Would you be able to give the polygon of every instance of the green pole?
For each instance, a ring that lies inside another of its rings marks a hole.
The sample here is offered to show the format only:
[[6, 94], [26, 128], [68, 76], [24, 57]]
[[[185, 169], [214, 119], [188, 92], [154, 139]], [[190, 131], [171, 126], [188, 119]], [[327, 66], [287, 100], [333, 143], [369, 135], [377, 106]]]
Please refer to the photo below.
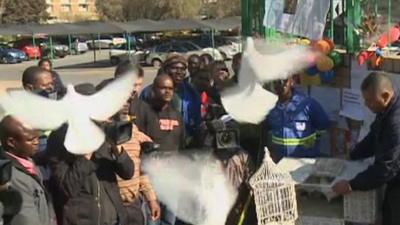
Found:
[[[32, 43], [34, 47], [35, 49], [36, 47], [36, 43], [35, 36], [33, 33], [32, 38]], [[38, 55], [35, 55], [35, 59], [39, 58], [38, 57]]]
[[374, 3], [374, 11], [376, 17], [378, 14], [378, 0], [375, 0]]
[[54, 59], [53, 50], [53, 44], [52, 37], [51, 35], [49, 40], [50, 42], [50, 57], [52, 61]]
[[259, 31], [258, 31], [262, 37], [266, 37], [266, 30], [263, 24], [265, 12], [265, 0], [259, 0], [258, 4], [259, 14], [259, 23], [258, 21], [259, 28], [258, 26]]
[[334, 43], [334, 20], [333, 15], [334, 11], [333, 0], [330, 0], [330, 23], [329, 36]]
[[129, 59], [131, 56], [131, 48], [130, 35], [128, 32], [126, 36], [127, 38], [128, 52]]
[[214, 52], [215, 46], [215, 33], [214, 29], [211, 29], [211, 37], [213, 52], [213, 58], [215, 58], [215, 50]]
[[241, 16], [242, 22], [242, 36], [247, 37], [247, 36], [251, 36], [251, 20], [252, 22], [251, 15], [251, 0], [241, 0], [241, 10], [242, 18]]
[[[68, 37], [69, 47], [69, 54], [72, 55], [72, 45], [71, 36], [69, 33]], [[79, 49], [76, 49], [76, 53], [78, 50]]]
[[[392, 1], [390, 0], [388, 0], [388, 27], [389, 31], [388, 33], [389, 37], [388, 41], [389, 39], [389, 45], [388, 47], [391, 47], [391, 42], [394, 40], [391, 40], [390, 29], [392, 25], [391, 23], [392, 9]], [[390, 52], [390, 48], [389, 49]]]
[[[347, 25], [346, 28], [346, 46], [348, 54], [353, 52], [353, 44], [352, 46], [353, 38], [353, 32], [351, 27], [349, 26], [351, 25]], [[353, 18], [352, 13], [353, 9], [352, 0], [346, 0], [346, 18], [348, 23], [352, 23], [350, 24], [353, 25]]]
[[94, 60], [94, 64], [96, 61], [96, 51], [95, 44], [94, 35], [90, 35], [92, 36], [92, 44], [93, 48]]
[[100, 36], [100, 34], [97, 34], [98, 40], [99, 50], [101, 50]]
[[354, 27], [358, 27], [361, 23], [361, 6], [360, 1], [356, 0], [346, 0], [346, 19], [348, 23], [348, 26], [346, 26], [346, 44], [347, 52], [350, 53], [355, 53], [358, 49], [360, 44], [359, 42], [359, 38], [354, 30]]

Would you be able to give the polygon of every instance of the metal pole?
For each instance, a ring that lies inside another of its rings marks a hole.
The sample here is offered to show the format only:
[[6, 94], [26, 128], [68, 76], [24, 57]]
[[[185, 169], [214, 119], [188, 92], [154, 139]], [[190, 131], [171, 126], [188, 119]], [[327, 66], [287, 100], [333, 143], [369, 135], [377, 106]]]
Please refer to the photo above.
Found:
[[259, 31], [258, 31], [261, 36], [265, 38], [266, 36], [266, 30], [263, 24], [265, 13], [265, 0], [259, 0], [258, 4], [259, 12], [259, 18], [258, 27]]
[[96, 61], [96, 50], [95, 43], [93, 35], [92, 36], [92, 42], [94, 57], [94, 64]]
[[330, 26], [329, 35], [332, 41], [334, 42], [334, 20], [333, 16], [334, 10], [333, 0], [330, 0]]
[[[72, 45], [71, 36], [69, 33], [68, 37], [69, 47], [69, 54], [72, 55]], [[78, 49], [74, 50], [77, 52], [75, 53], [78, 53]]]
[[211, 29], [211, 37], [213, 52], [213, 58], [215, 58], [215, 39], [214, 35], [215, 37], [214, 29]]
[[391, 40], [391, 36], [390, 31], [392, 24], [391, 24], [392, 8], [391, 10], [392, 6], [392, 1], [390, 0], [388, 0], [388, 26], [389, 32], [388, 30], [389, 40], [388, 38], [389, 42], [389, 51], [390, 53], [391, 42], [395, 40]]
[[251, 29], [252, 25], [251, 20], [252, 22], [251, 15], [251, 7], [248, 6], [251, 6], [251, 0], [241, 0], [242, 22], [242, 36], [248, 37], [246, 36], [251, 36]]
[[99, 50], [101, 50], [100, 36], [100, 34], [97, 34], [98, 40]]
[[50, 57], [52, 61], [54, 59], [53, 48], [53, 44], [52, 37], [51, 35], [49, 41], [50, 39]]
[[[35, 49], [36, 49], [36, 43], [34, 33], [32, 36], [32, 43]], [[35, 53], [35, 59], [39, 58], [38, 57], [37, 53], [36, 55], [36, 50]]]
[[127, 33], [127, 40], [128, 54], [130, 60], [131, 54], [131, 44], [130, 35], [131, 34]]

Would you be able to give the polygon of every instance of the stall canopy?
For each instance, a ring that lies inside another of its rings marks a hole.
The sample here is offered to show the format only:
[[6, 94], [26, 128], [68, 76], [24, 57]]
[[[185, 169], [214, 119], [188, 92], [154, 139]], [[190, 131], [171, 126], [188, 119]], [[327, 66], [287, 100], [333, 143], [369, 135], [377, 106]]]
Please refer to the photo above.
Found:
[[241, 17], [230, 17], [228, 18], [216, 19], [208, 20], [199, 21], [204, 24], [204, 26], [208, 27], [215, 30], [227, 30], [239, 28], [241, 27]]
[[109, 34], [129, 32], [127, 33], [142, 32], [171, 31], [180, 30], [186, 30], [201, 29], [205, 30], [209, 29], [220, 30], [227, 30], [240, 27], [241, 23], [240, 17], [231, 17], [229, 18], [207, 20], [177, 19], [171, 19], [159, 21], [155, 21], [146, 19], [124, 22], [86, 22], [70, 23], [48, 24], [34, 24], [12, 25], [0, 25], [0, 35], [37, 35], [41, 34], [52, 35], [87, 34], [98, 34], [105, 33]]

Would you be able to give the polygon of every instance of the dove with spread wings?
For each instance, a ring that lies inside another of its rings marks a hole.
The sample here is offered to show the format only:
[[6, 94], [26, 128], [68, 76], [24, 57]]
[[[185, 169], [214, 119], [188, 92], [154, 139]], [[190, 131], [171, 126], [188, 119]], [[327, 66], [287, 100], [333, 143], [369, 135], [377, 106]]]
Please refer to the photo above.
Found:
[[[304, 46], [294, 46], [289, 48], [280, 46], [269, 46], [264, 42], [260, 40], [256, 42], [251, 38], [248, 38], [246, 42], [246, 48], [243, 53], [241, 67], [239, 73], [238, 85], [225, 90], [221, 94], [222, 103], [226, 111], [230, 115], [236, 120], [240, 122], [256, 124], [264, 120], [269, 111], [274, 107], [278, 99], [276, 95], [264, 89], [261, 83], [266, 83], [274, 80], [285, 79], [292, 75], [309, 66], [315, 54]], [[266, 50], [267, 53], [260, 51], [258, 50]]]
[[23, 90], [11, 91], [0, 98], [0, 105], [5, 115], [12, 115], [35, 129], [44, 130], [55, 130], [65, 123], [69, 123], [64, 143], [65, 148], [70, 152], [74, 154], [87, 154], [95, 151], [105, 142], [105, 135], [101, 128], [96, 125], [95, 121], [105, 121], [120, 110], [130, 97], [133, 90], [133, 84], [137, 77], [137, 73], [128, 73], [121, 77], [116, 79], [100, 91], [92, 95], [87, 96], [77, 93], [72, 85], [68, 85], [66, 94], [61, 100], [51, 100]]

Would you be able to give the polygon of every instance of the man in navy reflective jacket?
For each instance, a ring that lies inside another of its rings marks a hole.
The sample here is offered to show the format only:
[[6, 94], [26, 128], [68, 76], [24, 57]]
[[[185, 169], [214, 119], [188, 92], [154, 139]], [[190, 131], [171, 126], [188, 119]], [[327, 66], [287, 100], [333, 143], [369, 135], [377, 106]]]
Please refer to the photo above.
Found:
[[356, 160], [375, 156], [375, 163], [349, 181], [339, 181], [333, 186], [333, 190], [339, 194], [349, 194], [352, 190], [365, 191], [375, 189], [387, 184], [383, 206], [383, 225], [396, 225], [400, 224], [400, 149], [400, 103], [398, 91], [393, 85], [390, 79], [386, 74], [374, 72], [367, 76], [363, 82], [361, 87], [366, 106], [373, 112], [377, 114], [375, 120], [371, 126], [369, 134], [351, 151], [351, 159]]
[[269, 114], [264, 124], [265, 126], [264, 131], [267, 131], [269, 143], [267, 144], [273, 158], [277, 163], [282, 157], [300, 157], [312, 158], [320, 156], [319, 141], [320, 133], [329, 128], [330, 122], [327, 115], [318, 102], [294, 89], [294, 79], [291, 77], [286, 80], [282, 80], [274, 82], [274, 87], [278, 95], [279, 99], [276, 105]]

